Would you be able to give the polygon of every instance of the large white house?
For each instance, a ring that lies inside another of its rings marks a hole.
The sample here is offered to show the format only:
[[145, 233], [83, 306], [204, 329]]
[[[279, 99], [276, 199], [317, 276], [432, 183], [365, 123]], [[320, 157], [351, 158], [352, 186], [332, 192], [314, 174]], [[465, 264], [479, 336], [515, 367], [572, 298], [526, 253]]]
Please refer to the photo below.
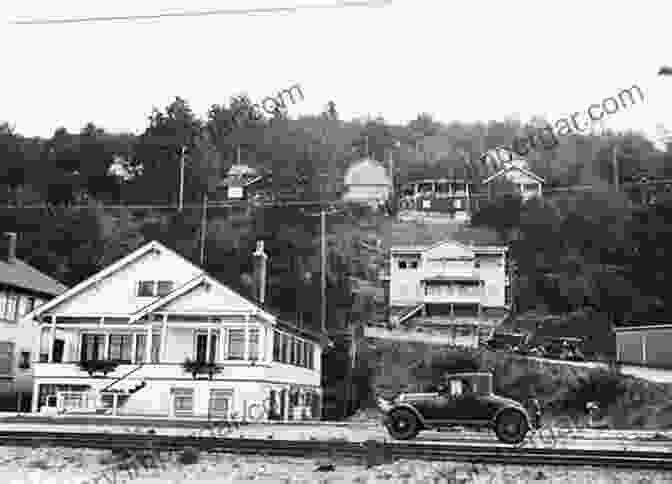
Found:
[[321, 413], [321, 367], [322, 341], [320, 336], [282, 321], [258, 305], [230, 289], [161, 243], [154, 241], [143, 246], [27, 315], [41, 330], [41, 336], [36, 343], [39, 360], [34, 363], [33, 411], [90, 412], [129, 416], [141, 416], [268, 419], [294, 419], [319, 418]]
[[480, 245], [468, 244], [453, 240], [446, 240], [432, 245], [418, 245], [392, 246], [390, 250], [389, 300], [391, 329], [413, 328], [429, 335], [433, 333], [444, 338], [448, 335], [453, 344], [467, 346], [478, 346], [479, 337], [492, 331], [505, 317], [510, 307], [510, 284], [506, 268], [508, 247], [498, 245]]

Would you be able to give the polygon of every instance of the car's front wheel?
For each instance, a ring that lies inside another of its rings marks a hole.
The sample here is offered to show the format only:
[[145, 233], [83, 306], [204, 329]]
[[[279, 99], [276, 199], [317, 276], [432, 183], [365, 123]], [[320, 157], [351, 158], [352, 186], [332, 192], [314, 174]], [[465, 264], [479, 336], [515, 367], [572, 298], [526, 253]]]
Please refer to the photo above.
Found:
[[495, 432], [499, 440], [505, 443], [512, 444], [517, 444], [523, 441], [529, 429], [527, 421], [525, 417], [521, 412], [513, 410], [509, 410], [501, 413], [497, 418], [495, 425]]
[[416, 437], [420, 429], [420, 423], [415, 415], [411, 411], [404, 409], [400, 409], [392, 412], [388, 418], [387, 427], [390, 434], [394, 439], [401, 440], [407, 440]]

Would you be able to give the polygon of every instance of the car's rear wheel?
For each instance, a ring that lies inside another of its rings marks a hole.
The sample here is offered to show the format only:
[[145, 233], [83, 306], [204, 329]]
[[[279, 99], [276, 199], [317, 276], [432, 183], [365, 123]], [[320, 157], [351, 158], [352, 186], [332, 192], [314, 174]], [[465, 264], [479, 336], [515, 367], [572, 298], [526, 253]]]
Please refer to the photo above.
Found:
[[416, 437], [420, 429], [420, 423], [415, 415], [411, 411], [404, 409], [400, 409], [392, 412], [387, 425], [388, 431], [393, 438], [399, 440], [407, 440]]
[[520, 412], [514, 410], [510, 410], [501, 413], [497, 418], [495, 425], [495, 433], [500, 441], [511, 444], [517, 444], [523, 441], [529, 429], [527, 421], [524, 415]]

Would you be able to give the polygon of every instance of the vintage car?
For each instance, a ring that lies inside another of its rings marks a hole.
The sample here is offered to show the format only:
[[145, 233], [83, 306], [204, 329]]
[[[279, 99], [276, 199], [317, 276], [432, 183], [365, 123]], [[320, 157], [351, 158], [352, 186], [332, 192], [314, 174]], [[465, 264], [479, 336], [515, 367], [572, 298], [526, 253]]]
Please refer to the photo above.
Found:
[[438, 391], [430, 393], [413, 393], [401, 394], [391, 401], [378, 397], [377, 401], [379, 409], [384, 413], [384, 424], [393, 438], [401, 440], [413, 439], [421, 430], [450, 428], [455, 426], [485, 428], [490, 428], [494, 430], [499, 440], [506, 443], [515, 444], [522, 442], [533, 425], [530, 415], [522, 404], [514, 400], [495, 395], [493, 391], [493, 375], [487, 372], [459, 373], [448, 375], [444, 383], [438, 387]]

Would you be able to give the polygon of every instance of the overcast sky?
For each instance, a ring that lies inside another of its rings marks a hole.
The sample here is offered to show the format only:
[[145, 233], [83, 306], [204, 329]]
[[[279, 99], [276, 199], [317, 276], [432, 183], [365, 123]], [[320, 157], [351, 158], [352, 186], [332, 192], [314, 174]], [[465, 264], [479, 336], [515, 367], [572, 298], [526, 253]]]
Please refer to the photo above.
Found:
[[306, 10], [299, 13], [215, 16], [144, 21], [49, 25], [9, 25], [11, 21], [25, 18], [140, 15], [198, 9], [244, 8], [336, 3], [330, 0], [117, 0], [103, 3], [77, 0], [26, 0], [0, 3], [2, 66], [0, 77], [0, 120], [10, 121], [21, 134], [49, 136], [59, 125], [76, 132], [89, 120], [111, 131], [141, 131], [153, 106], [165, 107], [177, 95], [184, 97], [201, 116], [211, 104], [226, 102], [233, 95], [246, 91], [255, 102], [299, 82], [306, 98], [289, 109], [292, 116], [319, 112], [329, 100], [334, 100], [342, 119], [379, 114], [391, 122], [406, 122], [425, 110], [441, 121], [500, 120], [513, 115], [524, 121], [537, 114], [556, 121], [635, 84], [644, 91], [645, 101], [609, 118], [610, 128], [643, 130], [653, 136], [660, 122], [672, 130], [672, 77], [661, 78], [655, 75], [662, 64], [672, 65], [672, 3], [660, 1], [614, 2], [590, 0], [540, 1], [482, 1], [394, 0], [385, 7]]

